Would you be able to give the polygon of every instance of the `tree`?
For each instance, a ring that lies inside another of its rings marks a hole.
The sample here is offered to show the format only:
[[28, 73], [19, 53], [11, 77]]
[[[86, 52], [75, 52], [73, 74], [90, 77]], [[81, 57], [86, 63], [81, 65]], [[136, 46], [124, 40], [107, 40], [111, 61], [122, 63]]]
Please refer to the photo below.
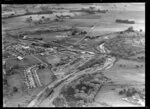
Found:
[[115, 90], [115, 88], [112, 88], [112, 90]]
[[39, 65], [39, 69], [44, 69], [45, 67], [45, 65]]
[[85, 90], [87, 88], [84, 86], [83, 85], [82, 90]]
[[[80, 97], [80, 93], [76, 93], [75, 92], [74, 97], [79, 98]], [[78, 92], [78, 91], [77, 90], [77, 92]]]
[[19, 107], [22, 105], [18, 104], [18, 108]]
[[8, 86], [8, 82], [6, 78], [4, 77], [3, 81], [3, 85], [4, 85]]
[[45, 21], [48, 22], [52, 20], [50, 18], [46, 18]]
[[45, 19], [45, 16], [42, 16], [41, 19]]
[[142, 55], [141, 57], [137, 57], [137, 59], [143, 60], [144, 58]]
[[141, 32], [144, 30], [140, 29], [140, 33]]
[[76, 106], [76, 102], [72, 101], [67, 103], [69, 105], [67, 106], [74, 107]]
[[43, 44], [43, 47], [49, 48], [50, 46], [50, 44]]
[[131, 92], [133, 94], [137, 93], [137, 91], [134, 87], [133, 89], [132, 87]]
[[139, 65], [136, 65], [136, 68], [139, 68]]
[[132, 96], [132, 92], [131, 91], [127, 91], [126, 94], [127, 97], [131, 97]]
[[122, 67], [124, 65], [120, 64], [119, 67]]
[[75, 89], [75, 93], [79, 93], [79, 90], [77, 89]]
[[119, 95], [123, 95], [124, 94], [122, 90], [119, 92]]
[[139, 66], [142, 67], [143, 67], [143, 65]]
[[17, 87], [13, 87], [13, 91], [14, 93], [18, 92], [18, 88]]
[[26, 13], [29, 13], [29, 9], [25, 9]]
[[77, 87], [73, 84], [72, 87], [74, 89]]
[[82, 31], [81, 34], [87, 34], [87, 32], [86, 31]]
[[87, 102], [92, 102], [94, 98], [94, 94], [90, 94], [87, 98]]
[[90, 82], [91, 83], [87, 84], [88, 86], [93, 87], [94, 85], [94, 84]]
[[19, 72], [15, 69], [19, 69], [20, 68], [19, 64], [17, 64], [15, 65], [6, 71], [6, 75], [9, 75], [7, 76], [12, 75], [17, 73]]
[[127, 31], [134, 31], [133, 27], [132, 26], [128, 28]]
[[99, 89], [100, 85], [99, 84], [95, 84], [94, 86], [94, 90], [97, 91]]

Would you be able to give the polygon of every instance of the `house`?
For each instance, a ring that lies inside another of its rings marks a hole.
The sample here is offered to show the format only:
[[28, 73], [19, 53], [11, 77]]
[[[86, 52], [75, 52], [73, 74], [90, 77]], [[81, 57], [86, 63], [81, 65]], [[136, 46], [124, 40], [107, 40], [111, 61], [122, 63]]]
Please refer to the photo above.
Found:
[[19, 56], [16, 58], [19, 60], [23, 60], [23, 57]]

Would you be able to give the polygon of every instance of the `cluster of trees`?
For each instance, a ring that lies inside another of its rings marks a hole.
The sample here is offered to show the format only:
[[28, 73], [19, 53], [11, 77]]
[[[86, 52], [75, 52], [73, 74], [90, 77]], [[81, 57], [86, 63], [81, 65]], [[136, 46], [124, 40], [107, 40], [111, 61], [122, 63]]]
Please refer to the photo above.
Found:
[[146, 58], [143, 56], [139, 57], [137, 57], [137, 59], [142, 60], [144, 60]]
[[30, 24], [29, 25], [30, 27], [32, 23], [36, 24], [40, 24], [45, 23], [51, 21], [51, 19], [50, 18], [46, 18], [43, 16], [37, 21], [33, 21], [32, 16], [28, 17], [30, 18], [26, 18], [26, 22]]
[[88, 95], [89, 94], [84, 93], [83, 89], [81, 93], [76, 93], [74, 96], [77, 98], [81, 98], [83, 103], [84, 104], [88, 102], [88, 103], [93, 101], [94, 97], [94, 93], [93, 95], [92, 93]]
[[9, 97], [13, 96], [13, 94], [18, 92], [20, 90], [18, 88], [14, 86], [15, 87], [12, 87], [7, 84], [8, 85], [4, 84], [3, 85], [3, 96], [8, 98]]
[[64, 61], [57, 63], [55, 65], [56, 67], [61, 66], [66, 64], [66, 62], [62, 62]]
[[67, 64], [69, 62], [70, 58], [69, 56], [64, 56], [66, 57], [61, 57], [61, 58], [60, 62], [55, 64], [56, 67]]
[[35, 24], [41, 24], [46, 23], [52, 20], [50, 18], [46, 18], [43, 16], [37, 21], [32, 22]]
[[7, 87], [8, 83], [7, 77], [4, 77], [3, 80], [3, 85], [6, 85]]
[[65, 105], [65, 99], [62, 97], [57, 97], [53, 100], [53, 104], [57, 107], [64, 107]]
[[142, 65], [135, 65], [136, 68], [142, 68], [144, 66]]
[[30, 13], [29, 9], [27, 7], [25, 10], [26, 14]]
[[126, 65], [120, 64], [119, 67], [126, 67]]
[[10, 86], [6, 85], [4, 85], [3, 88], [3, 97], [7, 97], [7, 98], [12, 96], [13, 94], [12, 88]]
[[71, 35], [84, 35], [88, 33], [85, 31], [81, 31], [76, 30], [72, 31]]
[[39, 8], [43, 11], [49, 11], [49, 7], [47, 6], [42, 6]]
[[119, 92], [119, 95], [126, 95], [127, 97], [131, 97], [137, 93], [139, 92], [134, 88], [130, 88], [128, 89], [124, 89]]
[[[71, 84], [63, 88], [62, 93], [63, 94], [65, 98], [68, 103], [66, 103], [70, 106], [81, 106], [82, 108], [82, 105], [85, 105], [83, 104], [93, 102], [94, 98], [97, 93], [97, 92], [101, 86], [101, 83], [93, 78], [90, 76], [92, 75], [85, 75], [83, 76], [78, 78], [78, 80], [74, 80]], [[90, 79], [91, 77], [91, 80], [88, 79]]]
[[126, 43], [126, 39], [124, 37], [118, 36], [117, 37], [110, 39], [109, 40], [105, 42], [105, 47], [110, 50], [112, 51], [110, 52], [116, 55], [126, 57], [135, 55], [139, 50], [140, 49], [131, 45], [133, 44], [128, 44]]
[[45, 52], [45, 49], [40, 47], [34, 47], [34, 49], [31, 49], [30, 52], [34, 51], [33, 52], [33, 53], [36, 52], [37, 53], [41, 53]]
[[31, 43], [31, 45], [36, 46], [41, 46], [37, 43], [33, 43], [35, 42]]
[[69, 64], [72, 65], [80, 61], [81, 59], [82, 58], [78, 58], [74, 60]]
[[69, 39], [65, 37], [65, 38], [55, 40], [51, 41], [58, 44], [65, 45], [69, 40]]
[[131, 32], [135, 31], [134, 30], [132, 26], [130, 27], [125, 31]]
[[53, 46], [53, 44], [51, 43], [44, 43], [42, 46], [46, 48], [54, 47]]
[[141, 29], [138, 31], [143, 32], [143, 30]]
[[43, 40], [43, 38], [32, 38], [35, 40]]
[[85, 40], [86, 39], [96, 39], [100, 37], [101, 36], [86, 36]]
[[96, 83], [96, 84], [92, 82], [85, 81], [82, 87], [79, 89], [77, 89], [76, 87], [74, 96], [77, 98], [79, 98], [83, 100], [83, 103], [88, 103], [93, 101], [96, 93], [100, 87], [101, 85]]
[[5, 11], [12, 11], [12, 10], [11, 6], [7, 5], [8, 6], [5, 6], [1, 8], [3, 13], [4, 10]]
[[39, 64], [38, 67], [40, 69], [45, 69], [45, 65], [43, 65]]
[[20, 68], [19, 64], [17, 64], [15, 65], [6, 71], [6, 75], [8, 76], [11, 75], [18, 73], [18, 69]]
[[14, 93], [18, 92], [18, 88], [17, 87], [13, 87], [13, 91]]
[[4, 59], [10, 57], [12, 55], [8, 52], [4, 52], [6, 53], [2, 53], [4, 54], [2, 55]]

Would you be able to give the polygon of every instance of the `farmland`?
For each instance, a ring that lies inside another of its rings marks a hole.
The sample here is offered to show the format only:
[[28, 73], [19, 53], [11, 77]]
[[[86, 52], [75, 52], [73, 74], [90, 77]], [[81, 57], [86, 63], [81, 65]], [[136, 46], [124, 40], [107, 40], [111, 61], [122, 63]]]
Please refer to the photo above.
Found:
[[[45, 4], [15, 5], [17, 4], [9, 5], [2, 5], [2, 36], [3, 80], [3, 106], [6, 107], [122, 107], [130, 106], [132, 107], [145, 106], [145, 29], [145, 3], [136, 4], [138, 3], [104, 3], [100, 4], [98, 3], [82, 4], [76, 3], [78, 4]], [[126, 19], [135, 21], [134, 24], [122, 23], [116, 23], [116, 19]]]

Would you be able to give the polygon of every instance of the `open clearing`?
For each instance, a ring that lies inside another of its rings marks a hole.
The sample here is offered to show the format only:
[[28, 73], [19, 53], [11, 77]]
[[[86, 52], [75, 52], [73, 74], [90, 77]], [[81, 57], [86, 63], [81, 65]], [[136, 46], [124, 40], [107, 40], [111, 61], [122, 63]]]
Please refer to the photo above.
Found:
[[[124, 84], [145, 84], [145, 69], [144, 64], [142, 68], [136, 68], [135, 65], [141, 65], [141, 63], [134, 62], [127, 60], [128, 61], [124, 60], [119, 60], [113, 67], [108, 70], [104, 71], [104, 75], [107, 76], [107, 77], [112, 79], [115, 83]], [[126, 66], [125, 68], [120, 68], [120, 66], [118, 65], [122, 64]]]

